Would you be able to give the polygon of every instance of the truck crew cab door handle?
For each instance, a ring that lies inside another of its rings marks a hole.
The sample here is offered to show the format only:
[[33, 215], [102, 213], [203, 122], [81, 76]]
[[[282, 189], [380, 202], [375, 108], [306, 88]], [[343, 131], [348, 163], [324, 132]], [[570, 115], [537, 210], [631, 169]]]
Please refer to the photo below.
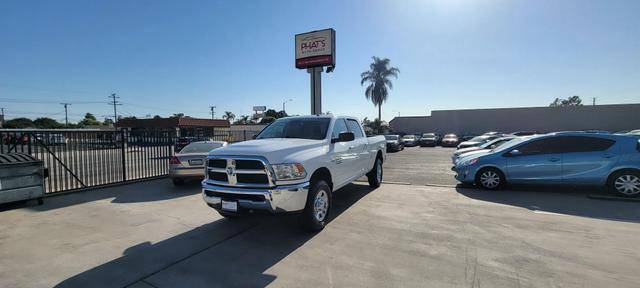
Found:
[[351, 150], [355, 148], [355, 146], [349, 146], [348, 149]]
[[557, 162], [561, 159], [559, 158], [550, 158], [549, 161], [553, 162]]

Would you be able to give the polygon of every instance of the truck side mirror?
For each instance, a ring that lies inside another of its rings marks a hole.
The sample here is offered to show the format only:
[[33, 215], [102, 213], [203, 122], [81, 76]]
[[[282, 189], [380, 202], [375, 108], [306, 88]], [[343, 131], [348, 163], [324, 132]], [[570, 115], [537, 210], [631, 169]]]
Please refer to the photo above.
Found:
[[355, 138], [355, 136], [353, 132], [343, 132], [339, 133], [339, 138], [334, 138], [330, 141], [333, 143], [340, 142], [346, 142], [353, 141]]

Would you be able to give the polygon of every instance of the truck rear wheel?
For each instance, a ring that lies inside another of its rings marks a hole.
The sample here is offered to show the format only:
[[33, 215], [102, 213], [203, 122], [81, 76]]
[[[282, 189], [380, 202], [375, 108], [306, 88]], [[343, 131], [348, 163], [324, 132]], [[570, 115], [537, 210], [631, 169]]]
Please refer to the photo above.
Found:
[[301, 223], [304, 228], [314, 232], [322, 230], [325, 226], [329, 218], [332, 203], [331, 198], [331, 189], [325, 180], [318, 180], [317, 182], [313, 183], [311, 188], [308, 193], [305, 209], [300, 216]]
[[367, 175], [369, 186], [372, 188], [377, 188], [381, 185], [383, 176], [382, 160], [379, 158], [377, 158], [374, 164], [373, 168]]

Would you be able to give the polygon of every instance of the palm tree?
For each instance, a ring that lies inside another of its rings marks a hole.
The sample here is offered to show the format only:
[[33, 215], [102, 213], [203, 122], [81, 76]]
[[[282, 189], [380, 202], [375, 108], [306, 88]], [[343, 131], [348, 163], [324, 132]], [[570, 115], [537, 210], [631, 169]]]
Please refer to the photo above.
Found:
[[398, 78], [399, 69], [395, 67], [390, 67], [390, 60], [387, 58], [381, 58], [374, 56], [372, 56], [373, 61], [370, 65], [370, 70], [366, 71], [361, 74], [361, 87], [366, 83], [369, 83], [365, 91], [366, 100], [371, 100], [374, 105], [378, 107], [378, 120], [381, 120], [381, 106], [387, 99], [389, 94], [389, 90], [393, 88], [393, 85], [390, 79], [392, 77]]
[[233, 121], [234, 118], [235, 120], [235, 114], [230, 111], [225, 111], [223, 117], [223, 119], [225, 119], [229, 121]]

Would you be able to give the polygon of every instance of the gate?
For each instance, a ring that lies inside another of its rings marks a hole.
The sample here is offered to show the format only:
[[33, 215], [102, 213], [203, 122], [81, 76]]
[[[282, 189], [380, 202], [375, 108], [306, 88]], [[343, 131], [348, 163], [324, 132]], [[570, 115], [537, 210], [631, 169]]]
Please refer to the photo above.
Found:
[[80, 189], [168, 175], [168, 159], [172, 155], [176, 136], [174, 131], [140, 131], [130, 132], [125, 130], [115, 131], [89, 130], [0, 130], [1, 142], [0, 153], [20, 152], [29, 154], [43, 161], [50, 174], [45, 180], [45, 193], [52, 193]]

